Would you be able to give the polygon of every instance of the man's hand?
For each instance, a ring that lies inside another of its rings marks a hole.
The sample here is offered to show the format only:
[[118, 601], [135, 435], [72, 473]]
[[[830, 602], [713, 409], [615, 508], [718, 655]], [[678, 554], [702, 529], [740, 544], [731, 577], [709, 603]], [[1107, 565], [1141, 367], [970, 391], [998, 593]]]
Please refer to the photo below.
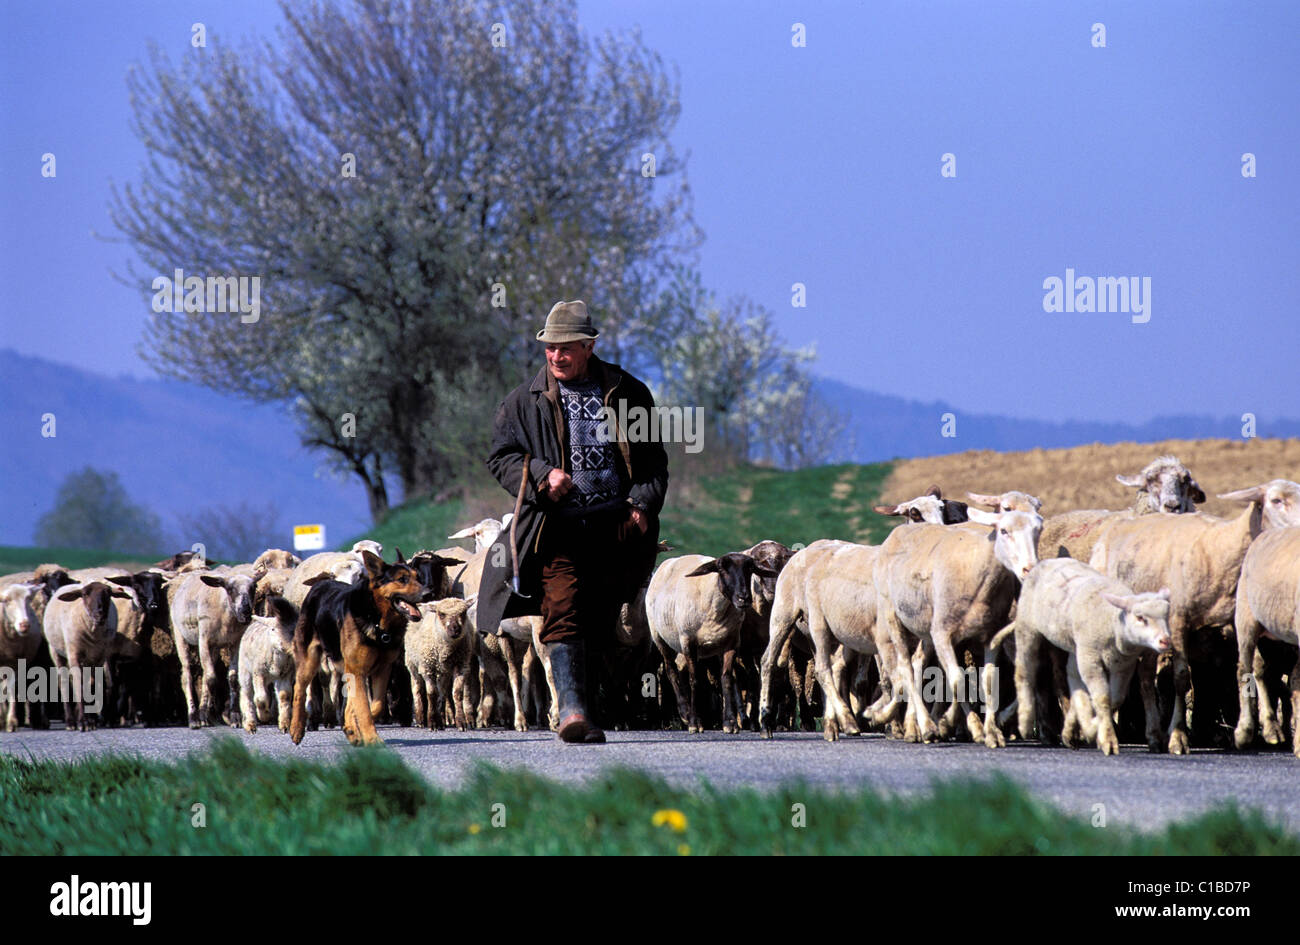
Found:
[[645, 534], [648, 528], [648, 520], [644, 512], [638, 508], [632, 507], [630, 514], [630, 519], [639, 529], [642, 534]]
[[558, 500], [572, 489], [572, 479], [568, 473], [557, 467], [551, 470], [545, 481], [544, 490], [554, 500]]

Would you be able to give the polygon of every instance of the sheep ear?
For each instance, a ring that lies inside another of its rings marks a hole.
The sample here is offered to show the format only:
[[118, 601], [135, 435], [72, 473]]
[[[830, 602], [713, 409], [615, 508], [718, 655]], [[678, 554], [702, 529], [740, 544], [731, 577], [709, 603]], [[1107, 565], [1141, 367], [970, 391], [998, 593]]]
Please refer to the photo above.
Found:
[[974, 508], [968, 507], [967, 512], [968, 520], [982, 525], [995, 526], [999, 519], [999, 514], [986, 511]]
[[463, 539], [473, 537], [474, 533], [473, 527], [471, 526], [460, 530], [447, 536], [448, 539]]
[[759, 565], [755, 565], [754, 569], [754, 573], [765, 579], [773, 579], [778, 577], [779, 573], [775, 570]]
[[464, 563], [461, 559], [441, 556], [435, 554], [429, 560], [434, 564], [446, 567], [457, 565]]
[[1194, 480], [1189, 480], [1190, 496], [1194, 504], [1199, 504], [1203, 503], [1207, 500], [1207, 496], [1197, 482]]
[[224, 585], [223, 579], [219, 576], [208, 574], [202, 574], [200, 577], [201, 582], [208, 586], [217, 587], [223, 587]]
[[970, 501], [976, 504], [995, 507], [999, 507], [1001, 502], [1001, 497], [997, 495], [984, 494], [969, 492], [967, 494]]
[[83, 585], [77, 584], [65, 587], [54, 595], [57, 599], [64, 601], [70, 601], [78, 599], [83, 596]]
[[323, 572], [306, 579], [302, 583], [306, 586], [313, 586], [321, 582], [328, 580], [332, 580], [334, 578], [327, 572]]
[[1107, 602], [1120, 609], [1127, 611], [1131, 606], [1131, 600], [1129, 597], [1102, 592], [1100, 596]]
[[1267, 487], [1263, 485], [1256, 486], [1224, 494], [1219, 494], [1218, 498], [1231, 501], [1250, 502], [1257, 502], [1262, 501], [1265, 495]]
[[1129, 487], [1140, 488], [1145, 486], [1146, 482], [1145, 478], [1140, 475], [1125, 476], [1117, 474], [1115, 478], [1121, 484]]
[[882, 505], [873, 506], [873, 511], [879, 514], [893, 516], [903, 515], [899, 505], [890, 506]]
[[479, 594], [475, 593], [469, 597], [463, 599], [468, 607], [472, 607], [476, 604]]
[[501, 520], [501, 524], [503, 529], [508, 527], [514, 516], [514, 512], [507, 512]]
[[713, 559], [697, 567], [697, 568], [685, 575], [686, 577], [701, 576], [713, 573], [717, 573], [719, 569], [719, 563], [717, 559]]
[[942, 499], [941, 489], [938, 484], [932, 484], [924, 495], [933, 496]]
[[116, 575], [105, 578], [105, 580], [119, 586], [131, 586], [134, 582], [134, 575]]
[[1156, 596], [1167, 601], [1171, 600], [1171, 590], [1167, 587], [1163, 587], [1158, 591]]

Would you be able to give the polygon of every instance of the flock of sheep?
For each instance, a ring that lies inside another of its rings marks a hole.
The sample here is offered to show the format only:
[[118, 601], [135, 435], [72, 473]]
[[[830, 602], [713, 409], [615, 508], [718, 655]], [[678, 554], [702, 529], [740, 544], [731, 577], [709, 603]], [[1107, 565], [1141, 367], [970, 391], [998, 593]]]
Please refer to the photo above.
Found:
[[[1138, 727], [1152, 751], [1188, 752], [1192, 732], [1235, 721], [1234, 744], [1281, 743], [1289, 721], [1300, 757], [1300, 663], [1295, 659], [1300, 610], [1300, 484], [1280, 479], [1220, 496], [1244, 504], [1238, 516], [1223, 520], [1194, 510], [1206, 497], [1181, 461], [1167, 455], [1120, 482], [1139, 491], [1133, 509], [1069, 511], [1043, 519], [1040, 500], [1024, 493], [969, 494], [970, 504], [943, 498], [941, 490], [875, 511], [906, 519], [878, 546], [824, 539], [794, 550], [771, 540], [719, 557], [687, 555], [665, 559], [620, 616], [594, 658], [607, 726], [662, 725], [677, 713], [689, 730], [810, 727], [816, 715], [827, 740], [873, 727], [915, 742], [962, 736], [999, 748], [1011, 734], [1116, 753], [1126, 724]], [[53, 564], [0, 578], [0, 669], [51, 665], [72, 670], [62, 704], [68, 729], [98, 724], [77, 684], [79, 670], [103, 669], [110, 687], [101, 715], [108, 724], [135, 722], [288, 726], [294, 677], [293, 628], [312, 578], [362, 579], [361, 549], [382, 553], [376, 542], [361, 542], [351, 552], [326, 552], [304, 559], [271, 549], [249, 564], [214, 567], [186, 552], [134, 574], [103, 568], [69, 571]], [[493, 637], [475, 633], [475, 602], [485, 557], [504, 524], [489, 518], [450, 537], [475, 540], [475, 547], [421, 551], [410, 559], [426, 591], [386, 698], [389, 720], [428, 726], [556, 725], [553, 687], [538, 616], [506, 619]], [[350, 687], [327, 660], [308, 701], [313, 724], [337, 725]], [[40, 705], [0, 691], [5, 728], [49, 725]], [[1235, 666], [1233, 700], [1215, 700], [1214, 660]], [[1140, 693], [1142, 717], [1123, 717], [1120, 711], [1132, 687]]]

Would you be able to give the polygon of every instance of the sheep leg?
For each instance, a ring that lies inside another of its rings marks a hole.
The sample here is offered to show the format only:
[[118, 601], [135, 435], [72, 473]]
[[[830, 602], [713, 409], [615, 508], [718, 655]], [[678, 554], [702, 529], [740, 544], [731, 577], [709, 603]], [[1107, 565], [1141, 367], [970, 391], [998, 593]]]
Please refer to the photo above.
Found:
[[239, 648], [237, 644], [232, 649], [230, 662], [227, 668], [228, 693], [226, 719], [231, 727], [238, 728], [241, 724], [240, 709], [241, 701], [239, 697], [240, 686], [239, 681]]
[[1153, 653], [1147, 653], [1140, 658], [1138, 667], [1139, 687], [1143, 702], [1146, 721], [1146, 740], [1150, 752], [1159, 753], [1165, 751], [1165, 743], [1161, 727], [1158, 695], [1156, 686], [1157, 664], [1158, 656]]
[[[936, 627], [931, 633], [931, 637], [937, 657], [943, 669], [949, 686], [951, 699], [950, 705], [939, 725], [940, 736], [946, 738], [955, 734], [957, 717], [964, 704], [965, 677], [956, 656], [949, 631]], [[982, 726], [979, 731], [979, 741], [983, 740]]]
[[[984, 665], [982, 673], [982, 687], [985, 710], [983, 739], [986, 746], [994, 748], [1005, 747], [1006, 742], [1005, 737], [998, 725], [997, 718], [998, 701], [1000, 696], [1000, 674], [997, 663], [1000, 646], [995, 646], [996, 636], [986, 648]], [[1014, 634], [1015, 623], [1013, 622], [999, 634], [1003, 639]]]
[[275, 679], [274, 686], [278, 707], [277, 726], [281, 732], [288, 733], [292, 709], [293, 684], [291, 678], [287, 677]]
[[550, 698], [550, 705], [548, 711], [548, 720], [549, 728], [553, 731], [558, 731], [559, 718], [558, 713], [558, 698], [550, 658], [547, 649], [540, 640], [540, 632], [542, 628], [542, 621], [534, 619], [532, 628], [533, 648], [542, 665], [546, 683]]
[[1252, 663], [1256, 694], [1255, 702], [1258, 708], [1260, 732], [1265, 742], [1271, 745], [1280, 745], [1283, 740], [1283, 731], [1279, 721], [1276, 698], [1269, 691], [1270, 684], [1267, 679], [1267, 668], [1262, 653], [1256, 648]]
[[[900, 657], [896, 663], [895, 689], [906, 703], [906, 720], [904, 724], [904, 740], [911, 742], [932, 742], [939, 737], [938, 728], [931, 717], [921, 698], [923, 669], [927, 651], [925, 641], [921, 641], [914, 651], [904, 636], [905, 632], [891, 606], [882, 601], [878, 611], [878, 619], [883, 618], [886, 622], [891, 642]], [[913, 652], [910, 662], [903, 660], [901, 654]]]
[[1292, 713], [1291, 722], [1293, 734], [1293, 754], [1300, 759], [1300, 659], [1299, 657], [1289, 676], [1289, 684]]
[[[514, 706], [514, 730], [519, 731], [527, 731], [528, 727], [524, 710], [524, 701], [521, 689], [520, 673], [515, 658], [515, 653], [518, 643], [504, 634], [500, 636], [501, 650], [506, 664], [507, 677]], [[588, 706], [589, 713], [592, 707]]]
[[426, 709], [422, 678], [420, 674], [418, 665], [409, 662], [407, 666], [409, 675], [412, 694], [413, 726], [419, 728], [425, 727], [427, 722]]
[[679, 713], [689, 732], [691, 721], [691, 712], [683, 688], [679, 672], [676, 665], [676, 653], [664, 643], [656, 637], [654, 642], [662, 657], [665, 673], [668, 677], [678, 704]]
[[200, 726], [207, 727], [214, 725], [213, 720], [216, 715], [216, 686], [218, 677], [216, 648], [212, 642], [210, 636], [201, 625], [199, 636], [199, 656], [202, 675], [200, 694], [199, 718]]
[[[1237, 669], [1239, 704], [1239, 718], [1234, 734], [1234, 744], [1239, 750], [1250, 747], [1255, 735], [1255, 714], [1256, 694], [1252, 689], [1262, 687], [1262, 674], [1255, 674], [1258, 635], [1260, 626], [1254, 617], [1244, 593], [1237, 597], [1234, 622], [1236, 626], [1238, 649]], [[1266, 693], [1261, 689], [1258, 693], [1258, 702], [1262, 709], [1267, 700]]]
[[10, 687], [6, 686], [4, 692], [0, 694], [0, 698], [5, 699], [5, 708], [6, 720], [5, 731], [10, 732], [15, 732], [18, 728], [18, 704], [16, 695], [16, 691], [10, 691]]
[[688, 731], [695, 733], [703, 733], [703, 728], [698, 716], [697, 701], [698, 694], [697, 683], [697, 674], [698, 650], [693, 641], [683, 635], [679, 640], [682, 652], [685, 658], [688, 677], [689, 694], [688, 711]]
[[790, 611], [786, 605], [786, 601], [783, 596], [775, 604], [771, 615], [769, 641], [760, 660], [759, 726], [762, 737], [770, 739], [773, 734], [776, 722], [771, 704], [771, 690], [773, 670], [795, 627], [798, 613]]
[[307, 693], [316, 677], [319, 670], [323, 652], [318, 640], [302, 649], [295, 640], [295, 654], [296, 674], [294, 690], [292, 714], [289, 731], [292, 741], [296, 744], [300, 744], [305, 733], [307, 720], [306, 705]]
[[1087, 688], [1095, 713], [1094, 734], [1097, 746], [1105, 755], [1114, 755], [1119, 753], [1119, 741], [1114, 727], [1110, 684], [1100, 654], [1092, 652], [1081, 652], [1076, 654], [1079, 674]]
[[1020, 738], [1026, 740], [1036, 736], [1036, 700], [1033, 690], [1038, 668], [1039, 649], [1042, 639], [1032, 628], [1021, 624], [1013, 624], [1016, 644], [1015, 673], [1017, 720]]
[[813, 657], [817, 680], [822, 689], [824, 705], [823, 736], [828, 742], [837, 740], [841, 730], [847, 735], [860, 735], [860, 730], [851, 712], [842, 699], [835, 677], [833, 652], [838, 647], [842, 648], [832, 634], [823, 614], [816, 608], [810, 606], [808, 616], [808, 627], [814, 650]]
[[[269, 716], [269, 706], [265, 704], [264, 680], [248, 678], [240, 687], [239, 692], [244, 728], [250, 733], [254, 733], [257, 728], [258, 721], [267, 721], [265, 716]], [[255, 694], [260, 704], [256, 708], [253, 703]]]
[[459, 732], [468, 730], [467, 716], [464, 705], [465, 672], [463, 667], [459, 667], [453, 674], [451, 690], [452, 694], [452, 706], [455, 717], [454, 721]]
[[721, 677], [720, 682], [722, 697], [722, 730], [724, 734], [735, 734], [737, 730], [735, 718], [735, 694], [734, 663], [736, 655], [736, 649], [728, 649], [723, 652], [721, 662]]
[[1174, 700], [1173, 711], [1168, 732], [1168, 749], [1171, 754], [1189, 754], [1189, 739], [1187, 729], [1187, 715], [1188, 695], [1192, 687], [1191, 673], [1187, 657], [1186, 638], [1188, 628], [1184, 618], [1171, 614], [1169, 623], [1172, 643], [1172, 666], [1174, 677]]
[[196, 706], [192, 663], [193, 655], [190, 646], [178, 628], [174, 634], [175, 649], [180, 663], [182, 687], [187, 708], [189, 724], [189, 728], [199, 728], [201, 724], [199, 713]]

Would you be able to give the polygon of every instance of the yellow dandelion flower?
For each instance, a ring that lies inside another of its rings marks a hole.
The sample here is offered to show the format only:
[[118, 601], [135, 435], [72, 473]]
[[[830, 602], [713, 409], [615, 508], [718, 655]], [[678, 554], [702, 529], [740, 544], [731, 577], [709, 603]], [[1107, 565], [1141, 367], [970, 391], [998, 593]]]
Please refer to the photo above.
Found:
[[476, 823], [468, 825], [468, 832], [471, 834], [478, 834], [482, 829], [480, 825]]
[[690, 856], [690, 846], [686, 844], [682, 844], [678, 846], [677, 852], [679, 856]]
[[673, 809], [657, 810], [652, 819], [652, 825], [658, 827], [667, 825], [676, 832], [680, 833], [685, 831], [687, 827], [687, 819], [681, 811]]

